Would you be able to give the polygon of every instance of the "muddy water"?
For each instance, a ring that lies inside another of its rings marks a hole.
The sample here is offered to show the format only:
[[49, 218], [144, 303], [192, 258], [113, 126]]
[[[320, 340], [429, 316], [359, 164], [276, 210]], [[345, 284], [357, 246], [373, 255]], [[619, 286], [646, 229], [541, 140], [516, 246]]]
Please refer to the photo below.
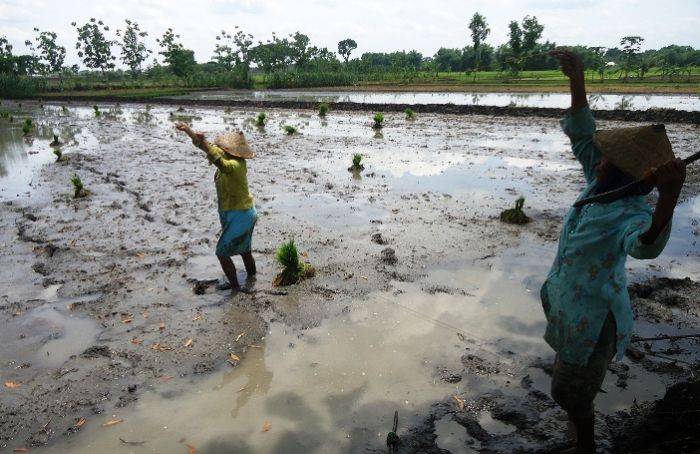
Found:
[[[175, 97], [174, 99], [256, 100], [265, 101], [304, 101], [327, 102], [348, 102], [370, 104], [444, 104], [523, 107], [567, 108], [570, 103], [570, 96], [566, 93], [458, 93], [432, 92], [368, 92], [279, 90], [257, 91], [233, 90], [231, 91], [212, 91]], [[641, 110], [663, 108], [690, 111], [700, 111], [700, 97], [693, 95], [648, 95], [590, 94], [590, 104], [594, 109], [603, 110], [621, 109], [626, 110]]]
[[[304, 111], [270, 111], [265, 131], [252, 127], [253, 111], [102, 106], [99, 119], [88, 107], [69, 107], [69, 114], [48, 105], [35, 120], [65, 132], [67, 162], [43, 165], [31, 157], [50, 153], [45, 139], [15, 145], [25, 153], [0, 181], [3, 188], [17, 177], [12, 193], [29, 195], [2, 206], [5, 231], [0, 277], [9, 287], [1, 293], [6, 326], [1, 337], [2, 376], [25, 385], [0, 397], [16, 406], [21, 396], [32, 410], [42, 415], [43, 395], [61, 395], [70, 410], [54, 418], [55, 432], [44, 452], [187, 452], [186, 443], [203, 452], [329, 452], [381, 449], [397, 409], [402, 437], [432, 412], [435, 402], [453, 401], [451, 396], [475, 397], [494, 388], [519, 399], [525, 393], [519, 384], [527, 374], [534, 390], [548, 392], [549, 378], [534, 361], [551, 361], [552, 353], [541, 338], [545, 323], [537, 294], [553, 257], [560, 218], [583, 185], [571, 153], [554, 120], [424, 115], [411, 122], [390, 114], [380, 135], [370, 129], [370, 114], [332, 114], [325, 121]], [[173, 119], [185, 119], [209, 135], [234, 127], [246, 130], [259, 155], [249, 163], [249, 176], [260, 216], [254, 247], [260, 275], [248, 285], [253, 293], [228, 297], [224, 292], [193, 296], [187, 279], [211, 279], [221, 275], [212, 251], [217, 229], [210, 169], [192, 146], [172, 131]], [[636, 280], [652, 275], [690, 276], [698, 280], [696, 232], [700, 205], [695, 188], [678, 211], [669, 247], [656, 262], [629, 261]], [[653, 374], [625, 359], [633, 377], [621, 392], [610, 375], [596, 404], [604, 414], [630, 407], [635, 400], [658, 398], [671, 378]], [[315, 279], [281, 293], [269, 286], [276, 269], [272, 256], [279, 242], [293, 236], [319, 271]], [[481, 446], [448, 416], [438, 418], [433, 429], [438, 446], [456, 452]], [[503, 226], [495, 218], [521, 194], [527, 196], [526, 211], [535, 221], [524, 228]], [[514, 426], [480, 409], [477, 423], [495, 437], [516, 437]], [[669, 125], [669, 131], [682, 156], [697, 145], [693, 126]], [[78, 172], [92, 193], [88, 200], [71, 201], [68, 177]], [[47, 421], [29, 420], [7, 444], [19, 447]], [[639, 323], [641, 335], [688, 330], [659, 324]], [[81, 358], [79, 354], [91, 345], [108, 345], [108, 358]], [[356, 174], [346, 170], [354, 153], [363, 153], [365, 170]], [[75, 436], [59, 437], [81, 417], [87, 420]], [[31, 239], [47, 239], [59, 249], [49, 255]], [[384, 263], [381, 250], [393, 247], [398, 262]], [[80, 379], [42, 372], [79, 369]], [[281, 129], [286, 123], [297, 126], [302, 133], [288, 138]], [[24, 227], [24, 242], [15, 237], [15, 220]], [[379, 232], [387, 244], [373, 244], [369, 237]], [[124, 421], [106, 428], [101, 425], [116, 418]], [[32, 168], [29, 179], [16, 176]], [[62, 390], [41, 394], [54, 385]], [[172, 350], [153, 349], [155, 342]]]

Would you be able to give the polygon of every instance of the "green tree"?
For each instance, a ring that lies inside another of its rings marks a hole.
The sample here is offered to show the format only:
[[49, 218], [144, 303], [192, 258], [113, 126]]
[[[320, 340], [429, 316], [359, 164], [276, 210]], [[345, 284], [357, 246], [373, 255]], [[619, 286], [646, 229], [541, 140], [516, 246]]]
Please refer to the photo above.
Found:
[[477, 12], [473, 16], [469, 24], [469, 29], [471, 30], [471, 34], [473, 45], [474, 57], [474, 69], [475, 71], [474, 78], [476, 78], [476, 72], [478, 72], [481, 60], [481, 46], [489, 34], [490, 30], [484, 16]]
[[196, 66], [196, 62], [194, 58], [194, 52], [185, 48], [182, 44], [176, 41], [181, 35], [175, 34], [172, 28], [168, 28], [161, 38], [156, 39], [162, 49], [158, 53], [164, 57], [164, 61], [169, 65], [171, 71], [178, 77], [183, 77], [193, 72]]
[[36, 41], [37, 43], [36, 48], [39, 52], [39, 56], [38, 58], [41, 66], [41, 70], [46, 73], [59, 73], [62, 71], [66, 53], [65, 47], [56, 43], [57, 35], [55, 32], [45, 31], [41, 31], [37, 28], [33, 28], [37, 35]]
[[626, 36], [621, 39], [620, 44], [623, 49], [624, 58], [623, 67], [624, 76], [623, 79], [626, 83], [628, 80], [629, 72], [633, 69], [636, 58], [641, 48], [641, 44], [644, 40], [644, 38], [637, 36]]
[[354, 50], [357, 48], [357, 43], [352, 39], [348, 38], [343, 40], [338, 43], [338, 54], [344, 59], [345, 63], [347, 63], [352, 52]]
[[105, 33], [110, 30], [108, 26], [104, 25], [103, 21], [92, 18], [82, 26], [77, 26], [76, 21], [70, 24], [77, 29], [78, 39], [75, 46], [78, 51], [78, 55], [82, 60], [87, 68], [99, 70], [104, 74], [106, 70], [115, 68], [113, 62], [117, 58], [111, 54], [111, 47], [115, 42], [107, 38]]
[[[134, 77], [141, 71], [141, 67], [144, 62], [152, 52], [146, 46], [143, 40], [149, 33], [141, 31], [138, 23], [125, 19], [126, 26], [122, 36], [122, 41], [118, 44], [121, 48], [121, 59], [123, 63], [129, 67]], [[121, 32], [117, 29], [116, 35], [120, 36]]]
[[525, 53], [529, 53], [533, 51], [537, 45], [537, 41], [541, 38], [544, 28], [544, 26], [540, 24], [535, 16], [526, 16], [522, 21], [522, 51]]
[[15, 66], [14, 57], [12, 53], [13, 46], [9, 42], [5, 36], [0, 36], [0, 74], [9, 74], [15, 72]]
[[517, 21], [511, 21], [509, 24], [509, 41], [510, 55], [506, 57], [506, 64], [513, 74], [517, 74], [520, 70], [522, 63], [522, 55], [523, 33], [522, 29]]
[[[236, 65], [247, 73], [249, 69], [251, 60], [250, 51], [253, 41], [253, 35], [247, 34], [241, 30], [237, 30], [232, 34], [222, 30], [220, 34], [216, 36], [217, 43], [214, 52], [214, 59], [223, 67], [231, 71]], [[235, 29], [240, 28], [235, 25]]]
[[592, 56], [592, 60], [590, 65], [591, 69], [594, 69], [599, 76], [602, 83], [604, 81], [605, 71], [607, 67], [607, 62], [605, 58], [606, 51], [608, 50], [604, 47], [599, 46], [589, 48]]

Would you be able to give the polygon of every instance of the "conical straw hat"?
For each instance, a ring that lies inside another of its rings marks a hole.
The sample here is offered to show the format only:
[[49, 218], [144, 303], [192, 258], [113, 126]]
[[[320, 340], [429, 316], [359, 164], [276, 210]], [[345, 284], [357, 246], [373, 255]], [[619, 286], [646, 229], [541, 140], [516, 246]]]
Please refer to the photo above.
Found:
[[675, 157], [663, 124], [638, 127], [622, 128], [610, 130], [597, 131], [594, 136], [594, 142], [600, 152], [622, 171], [638, 179], [642, 178], [646, 171], [662, 165]]
[[240, 158], [247, 159], [253, 158], [255, 154], [250, 148], [244, 136], [243, 132], [230, 132], [221, 135], [216, 138], [214, 143], [229, 155]]

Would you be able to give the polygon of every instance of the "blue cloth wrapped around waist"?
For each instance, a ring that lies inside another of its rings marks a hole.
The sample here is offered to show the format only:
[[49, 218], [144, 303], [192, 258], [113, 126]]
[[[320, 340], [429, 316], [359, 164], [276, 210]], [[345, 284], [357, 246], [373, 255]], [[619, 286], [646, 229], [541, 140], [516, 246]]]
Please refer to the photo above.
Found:
[[250, 251], [251, 247], [253, 230], [257, 220], [257, 213], [255, 207], [245, 210], [233, 210], [219, 211], [219, 216], [222, 228], [221, 235], [218, 241], [216, 249], [216, 255], [221, 256], [228, 256], [239, 255]]

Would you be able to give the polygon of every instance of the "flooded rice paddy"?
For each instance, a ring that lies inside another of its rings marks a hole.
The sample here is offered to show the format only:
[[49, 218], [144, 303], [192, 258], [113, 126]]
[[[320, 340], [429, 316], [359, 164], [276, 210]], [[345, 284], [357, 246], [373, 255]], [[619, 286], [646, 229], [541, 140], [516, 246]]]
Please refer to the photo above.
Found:
[[[1, 207], [0, 306], [5, 328], [0, 335], [1, 381], [19, 384], [1, 389], [0, 446], [50, 453], [134, 452], [187, 453], [190, 445], [201, 453], [256, 452], [382, 452], [396, 410], [403, 452], [446, 450], [453, 452], [509, 452], [516, 449], [536, 451], [564, 442], [565, 416], [547, 399], [552, 352], [542, 339], [545, 323], [538, 295], [555, 251], [560, 220], [582, 186], [581, 174], [555, 119], [425, 115], [409, 122], [400, 114], [388, 114], [381, 133], [371, 130], [371, 113], [332, 113], [324, 120], [307, 111], [269, 110], [265, 129], [253, 127], [256, 110], [101, 105], [99, 118], [90, 106], [27, 105], [15, 110], [15, 124], [0, 120]], [[232, 296], [208, 286], [203, 295], [193, 294], [192, 284], [221, 276], [213, 251], [218, 231], [212, 167], [173, 127], [173, 120], [185, 120], [211, 137], [224, 130], [243, 129], [259, 156], [249, 162], [249, 179], [260, 218], [252, 245], [260, 273], [252, 280], [239, 270], [248, 292]], [[596, 404], [602, 416], [630, 408], [633, 403], [661, 398], [667, 385], [687, 373], [700, 354], [696, 342], [680, 341], [677, 368], [665, 373], [651, 371], [667, 360], [621, 361], [626, 373], [609, 373]], [[640, 282], [654, 276], [700, 280], [698, 180], [690, 180], [678, 210], [668, 248], [656, 261], [629, 261], [630, 280]], [[292, 288], [273, 289], [275, 248], [288, 238], [295, 238], [305, 258], [317, 266], [317, 276]], [[695, 314], [675, 312], [637, 320], [638, 335], [692, 333]], [[698, 148], [697, 125], [667, 125], [678, 155], [683, 156]], [[501, 225], [496, 216], [522, 194], [533, 222], [523, 227]], [[91, 195], [72, 200], [70, 175], [79, 174]], [[48, 144], [55, 131], [60, 137], [66, 159], [57, 163]], [[32, 138], [21, 137], [21, 118], [31, 116], [39, 127]], [[353, 153], [363, 154], [364, 171], [348, 172]], [[524, 413], [529, 428], [503, 415]], [[288, 137], [281, 127], [290, 123], [301, 133]]]
[[[497, 93], [475, 92], [468, 93], [444, 92], [382, 92], [312, 91], [286, 90], [247, 90], [209, 91], [174, 97], [174, 99], [229, 100], [234, 101], [305, 101], [335, 103], [340, 102], [370, 104], [406, 104], [410, 105], [435, 104], [524, 107], [557, 108], [567, 108], [570, 104], [570, 95], [566, 93]], [[700, 111], [700, 96], [691, 94], [683, 95], [637, 94], [613, 94], [595, 93], [589, 95], [589, 101], [592, 108], [598, 110], [627, 110], [672, 109], [687, 111]]]

